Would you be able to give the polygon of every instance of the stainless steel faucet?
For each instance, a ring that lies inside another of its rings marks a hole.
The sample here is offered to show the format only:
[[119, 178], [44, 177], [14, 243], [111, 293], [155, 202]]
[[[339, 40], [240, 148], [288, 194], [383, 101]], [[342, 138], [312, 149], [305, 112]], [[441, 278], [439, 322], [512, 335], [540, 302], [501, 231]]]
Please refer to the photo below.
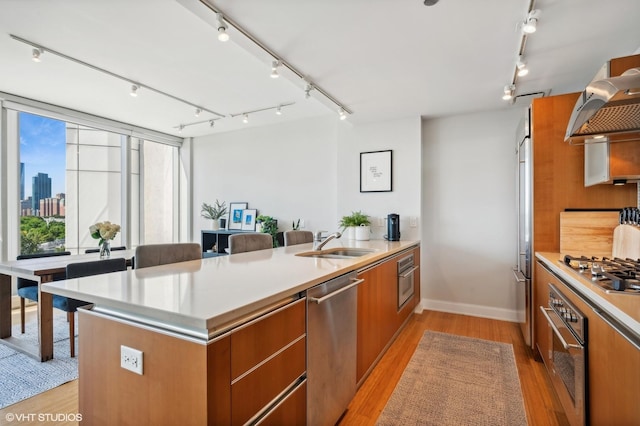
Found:
[[322, 233], [327, 231], [318, 231], [315, 233], [314, 242], [314, 250], [321, 250], [329, 241], [333, 239], [337, 239], [341, 237], [341, 233], [339, 232], [335, 232], [331, 234], [329, 234], [323, 241], [322, 237]]

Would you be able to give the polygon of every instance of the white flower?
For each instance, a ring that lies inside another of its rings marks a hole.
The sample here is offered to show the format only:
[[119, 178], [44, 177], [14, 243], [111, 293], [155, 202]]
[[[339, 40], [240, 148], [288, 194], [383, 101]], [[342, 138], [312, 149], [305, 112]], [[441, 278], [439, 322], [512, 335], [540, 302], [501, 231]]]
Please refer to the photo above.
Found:
[[105, 241], [114, 239], [117, 234], [121, 229], [120, 225], [114, 224], [108, 221], [103, 222], [99, 222], [95, 224], [90, 226], [90, 235], [94, 238], [100, 240], [99, 244], [101, 244]]

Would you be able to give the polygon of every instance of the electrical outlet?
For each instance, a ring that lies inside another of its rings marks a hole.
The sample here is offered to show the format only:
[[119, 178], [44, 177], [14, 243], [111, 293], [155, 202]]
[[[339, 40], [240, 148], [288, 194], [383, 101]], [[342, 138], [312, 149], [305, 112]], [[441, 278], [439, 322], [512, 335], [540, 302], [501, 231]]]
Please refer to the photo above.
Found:
[[304, 219], [300, 219], [300, 229], [304, 229], [306, 227], [305, 222], [305, 220]]
[[417, 227], [417, 217], [413, 217], [413, 216], [409, 218], [410, 227]]
[[123, 345], [121, 345], [121, 367], [128, 370], [141, 375], [143, 374], [143, 352]]

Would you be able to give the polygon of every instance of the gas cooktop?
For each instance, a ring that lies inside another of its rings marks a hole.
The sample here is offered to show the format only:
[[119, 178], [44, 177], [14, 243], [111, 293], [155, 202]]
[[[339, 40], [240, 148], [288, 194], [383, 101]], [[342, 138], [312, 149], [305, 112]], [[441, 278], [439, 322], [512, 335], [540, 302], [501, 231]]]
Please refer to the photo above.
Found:
[[611, 259], [604, 257], [600, 258], [596, 257], [585, 257], [587, 256], [575, 257], [566, 254], [563, 262], [584, 277], [603, 288], [605, 292], [619, 294], [640, 295], [640, 260], [615, 258]]

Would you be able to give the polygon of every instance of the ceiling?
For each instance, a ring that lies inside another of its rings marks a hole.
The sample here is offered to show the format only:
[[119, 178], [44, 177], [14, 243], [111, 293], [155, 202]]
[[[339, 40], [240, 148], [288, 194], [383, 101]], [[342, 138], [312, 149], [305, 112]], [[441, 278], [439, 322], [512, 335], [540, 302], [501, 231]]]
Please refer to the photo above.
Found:
[[[0, 0], [0, 92], [10, 93], [179, 136], [196, 136], [337, 113], [338, 107], [314, 89], [306, 100], [304, 80], [283, 68], [279, 79], [270, 79], [272, 58], [231, 27], [231, 41], [219, 42], [213, 12], [197, 0]], [[514, 107], [501, 99], [504, 85], [511, 83], [521, 37], [517, 24], [525, 19], [530, 0], [442, 0], [430, 7], [417, 0], [212, 0], [212, 5], [352, 112], [347, 122], [363, 123], [419, 116], [427, 118]], [[541, 10], [537, 32], [528, 37], [524, 53], [531, 73], [518, 78], [516, 96], [538, 92], [556, 94], [581, 91], [607, 59], [638, 53], [640, 46], [640, 1], [630, 0], [536, 0], [535, 8]], [[46, 52], [47, 48], [124, 77], [126, 81]], [[32, 46], [12, 39], [11, 34], [45, 47], [40, 64], [31, 60]], [[249, 124], [242, 123], [242, 113], [293, 102], [277, 116], [274, 109], [249, 114]], [[220, 117], [207, 111], [195, 118], [193, 104], [223, 115], [211, 128], [209, 120]], [[132, 80], [142, 84], [138, 98], [128, 96]], [[148, 90], [146, 86], [185, 100], [186, 104]], [[516, 105], [528, 99], [524, 95]]]

